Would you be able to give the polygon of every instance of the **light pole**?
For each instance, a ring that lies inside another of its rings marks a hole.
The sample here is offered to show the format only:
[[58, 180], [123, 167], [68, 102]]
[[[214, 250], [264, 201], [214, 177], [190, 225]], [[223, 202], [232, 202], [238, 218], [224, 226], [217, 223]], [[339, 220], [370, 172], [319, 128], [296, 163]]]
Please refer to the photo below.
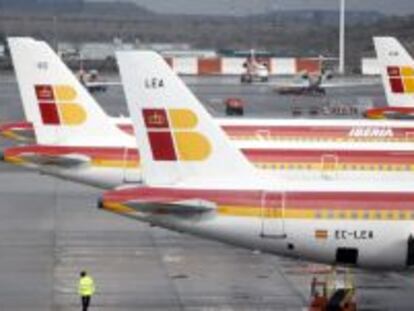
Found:
[[339, 30], [339, 73], [344, 75], [345, 71], [345, 0], [340, 0], [340, 9]]

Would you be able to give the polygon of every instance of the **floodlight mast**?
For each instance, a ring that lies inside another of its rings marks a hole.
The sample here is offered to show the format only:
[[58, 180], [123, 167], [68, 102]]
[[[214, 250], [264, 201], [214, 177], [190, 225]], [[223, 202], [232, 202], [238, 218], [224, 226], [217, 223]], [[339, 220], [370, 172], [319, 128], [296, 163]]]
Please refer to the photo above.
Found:
[[345, 71], [345, 1], [347, 0], [340, 0], [340, 5], [339, 32], [339, 73], [344, 75]]

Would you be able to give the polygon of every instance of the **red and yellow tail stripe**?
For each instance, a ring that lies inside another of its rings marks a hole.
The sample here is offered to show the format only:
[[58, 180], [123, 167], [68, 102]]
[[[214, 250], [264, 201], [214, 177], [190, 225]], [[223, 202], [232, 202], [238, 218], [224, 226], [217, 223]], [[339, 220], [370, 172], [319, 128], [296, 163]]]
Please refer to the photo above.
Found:
[[387, 66], [387, 72], [392, 92], [402, 94], [414, 94], [414, 68], [410, 66]]

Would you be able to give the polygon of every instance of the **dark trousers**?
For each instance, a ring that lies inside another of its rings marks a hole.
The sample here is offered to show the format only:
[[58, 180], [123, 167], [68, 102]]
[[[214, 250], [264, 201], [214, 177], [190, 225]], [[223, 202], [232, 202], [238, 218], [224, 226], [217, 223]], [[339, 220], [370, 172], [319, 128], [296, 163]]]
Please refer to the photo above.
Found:
[[88, 311], [89, 306], [90, 304], [91, 296], [83, 296], [81, 297], [82, 307], [82, 311]]

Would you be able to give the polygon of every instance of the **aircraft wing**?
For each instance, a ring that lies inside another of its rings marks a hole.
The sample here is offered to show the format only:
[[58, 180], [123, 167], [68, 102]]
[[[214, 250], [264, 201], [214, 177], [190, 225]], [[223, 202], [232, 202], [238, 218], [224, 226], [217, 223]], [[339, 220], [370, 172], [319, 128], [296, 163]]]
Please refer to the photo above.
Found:
[[368, 80], [358, 80], [336, 81], [323, 82], [320, 86], [322, 88], [341, 88], [354, 87], [369, 86], [380, 85], [381, 81], [377, 79], [372, 79]]
[[101, 87], [116, 86], [120, 86], [122, 85], [120, 81], [88, 81], [83, 84], [87, 87]]
[[4, 137], [4, 138], [26, 143], [35, 141], [34, 132], [33, 128], [32, 123], [24, 120], [25, 121], [16, 121], [10, 122], [0, 123], [0, 136]]
[[307, 87], [309, 86], [309, 82], [305, 81], [279, 81], [281, 82], [272, 83], [272, 87], [276, 88], [274, 89], [292, 88], [296, 88]]
[[[380, 85], [381, 81], [378, 79], [366, 79], [344, 80], [336, 79], [333, 81], [325, 81], [320, 84], [319, 87], [324, 88], [337, 88], [356, 87], [367, 86]], [[277, 82], [272, 85], [275, 89], [302, 88], [310, 87], [309, 82], [305, 81], [283, 81]]]
[[35, 153], [25, 153], [20, 156], [23, 160], [36, 165], [49, 166], [55, 166], [63, 168], [71, 168], [83, 165], [89, 164], [91, 160], [86, 156], [78, 154], [56, 155], [41, 154]]

